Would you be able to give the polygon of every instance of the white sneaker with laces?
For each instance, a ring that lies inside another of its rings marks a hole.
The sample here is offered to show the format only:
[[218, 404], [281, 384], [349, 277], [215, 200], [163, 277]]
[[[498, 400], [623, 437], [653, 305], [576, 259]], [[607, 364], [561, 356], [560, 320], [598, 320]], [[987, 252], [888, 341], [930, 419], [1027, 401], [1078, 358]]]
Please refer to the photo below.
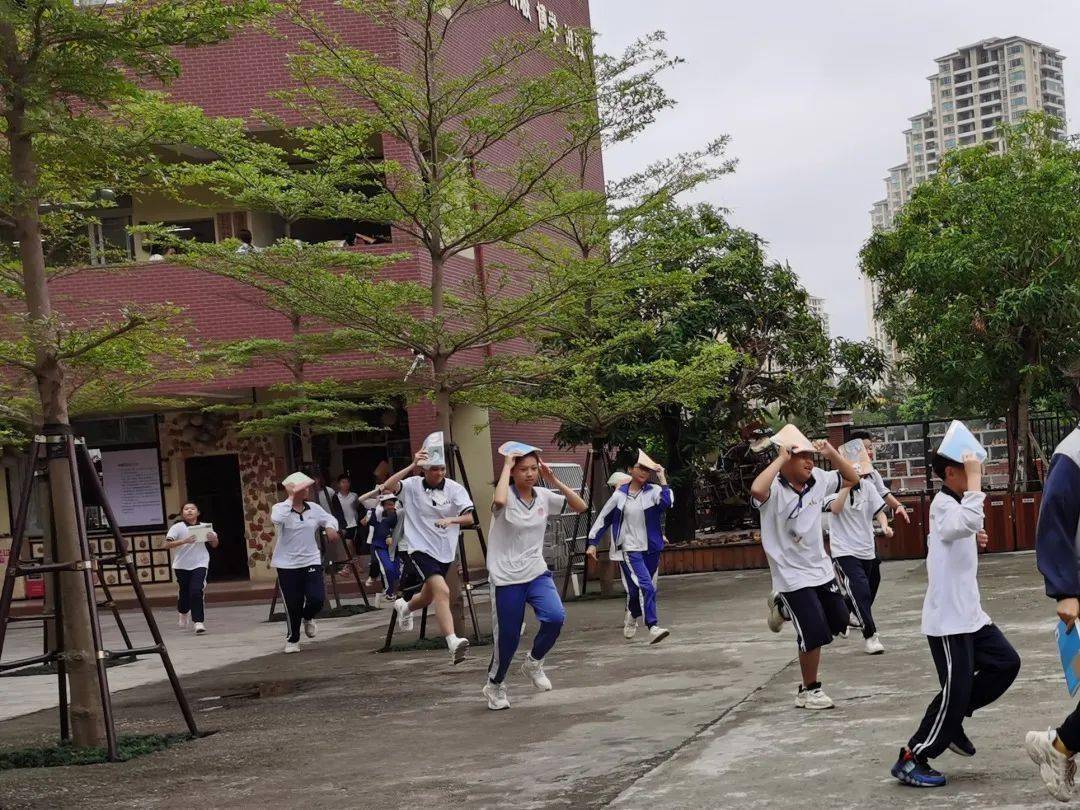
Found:
[[880, 639], [879, 635], [876, 633], [865, 640], [865, 652], [869, 655], [879, 655], [884, 653], [885, 649]]
[[814, 689], [810, 689], [800, 688], [796, 696], [796, 707], [814, 710], [821, 710], [833, 708], [835, 704], [829, 696], [819, 687]]
[[315, 638], [317, 634], [318, 628], [315, 619], [305, 619], [303, 622], [303, 627], [305, 635], [309, 638]]
[[858, 618], [853, 612], [849, 612], [848, 623], [848, 627], [862, 627], [862, 625]]
[[194, 630], [195, 634], [206, 634], [206, 629], [204, 623], [200, 622], [196, 622], [194, 625]]
[[374, 586], [375, 582], [374, 578], [369, 577], [365, 580], [364, 584], [366, 588], [370, 588]]
[[470, 644], [468, 638], [459, 637], [452, 645], [448, 645], [448, 647], [453, 665], [457, 665], [466, 659]]
[[293, 653], [300, 653], [300, 646], [299, 642], [292, 642], [286, 641], [284, 651], [286, 654]]
[[1051, 729], [1045, 732], [1033, 731], [1027, 733], [1024, 745], [1030, 758], [1039, 768], [1040, 775], [1049, 793], [1058, 801], [1067, 802], [1071, 799], [1075, 791], [1075, 783], [1076, 765], [1073, 757], [1068, 757], [1054, 748], [1053, 743], [1056, 733]]
[[625, 612], [623, 634], [625, 639], [633, 639], [638, 629], [638, 620], [628, 611]]
[[779, 633], [783, 626], [785, 620], [780, 610], [780, 606], [778, 597], [778, 593], [774, 591], [769, 594], [768, 599], [768, 610], [767, 623], [770, 630], [775, 633]]
[[410, 631], [413, 627], [413, 617], [406, 601], [399, 597], [394, 604], [394, 608], [398, 615], [398, 620], [403, 630]]
[[385, 598], [385, 594], [382, 592], [380, 592], [375, 595], [373, 602], [375, 608], [380, 609], [382, 608]]
[[185, 614], [179, 614], [178, 623], [178, 627], [182, 628], [186, 628], [188, 624], [189, 614], [183, 613]]
[[650, 637], [650, 644], [656, 644], [664, 640], [670, 635], [670, 631], [657, 625], [655, 625], [649, 629]]
[[509, 709], [510, 705], [505, 684], [495, 684], [489, 681], [487, 682], [482, 691], [488, 702], [488, 706], [490, 710], [498, 710]]
[[543, 668], [543, 660], [536, 660], [528, 652], [521, 668], [522, 673], [527, 677], [531, 679], [535, 687], [539, 690], [544, 691], [548, 691], [552, 690], [552, 685], [550, 680], [546, 675]]

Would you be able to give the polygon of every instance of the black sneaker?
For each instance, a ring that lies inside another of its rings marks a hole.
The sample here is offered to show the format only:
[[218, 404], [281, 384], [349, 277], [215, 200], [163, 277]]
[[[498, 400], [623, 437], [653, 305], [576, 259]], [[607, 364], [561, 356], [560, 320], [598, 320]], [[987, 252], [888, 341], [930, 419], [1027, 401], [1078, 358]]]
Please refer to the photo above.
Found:
[[961, 756], [968, 757], [973, 757], [976, 753], [976, 749], [961, 727], [949, 745], [949, 750]]
[[900, 751], [899, 758], [890, 771], [892, 776], [902, 783], [915, 787], [930, 788], [943, 786], [947, 783], [945, 776], [931, 767], [925, 758], [915, 756], [905, 748]]

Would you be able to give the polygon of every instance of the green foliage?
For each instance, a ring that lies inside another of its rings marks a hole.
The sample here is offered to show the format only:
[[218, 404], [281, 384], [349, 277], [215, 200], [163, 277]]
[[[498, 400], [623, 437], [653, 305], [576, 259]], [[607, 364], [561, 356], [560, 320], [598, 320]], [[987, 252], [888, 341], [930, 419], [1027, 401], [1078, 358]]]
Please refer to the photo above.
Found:
[[[29, 748], [0, 752], [0, 771], [25, 768], [43, 768], [99, 764], [107, 762], [107, 750], [102, 747], [76, 747], [67, 742], [53, 746]], [[193, 739], [188, 734], [152, 734], [148, 735], [126, 735], [118, 737], [117, 744], [120, 761], [126, 761], [167, 749], [172, 746]]]
[[879, 315], [903, 356], [902, 372], [912, 377], [918, 393], [907, 412], [1008, 413], [1011, 430], [1027, 445], [1027, 433], [1021, 425], [1036, 398], [1061, 398], [1072, 385], [1064, 373], [1080, 355], [1080, 252], [1076, 235], [1080, 230], [1080, 150], [1055, 138], [1056, 121], [1031, 115], [1018, 126], [1002, 131], [1007, 148], [1002, 155], [982, 146], [948, 154], [937, 177], [917, 188], [892, 230], [875, 234], [861, 252], [863, 272], [882, 287]]

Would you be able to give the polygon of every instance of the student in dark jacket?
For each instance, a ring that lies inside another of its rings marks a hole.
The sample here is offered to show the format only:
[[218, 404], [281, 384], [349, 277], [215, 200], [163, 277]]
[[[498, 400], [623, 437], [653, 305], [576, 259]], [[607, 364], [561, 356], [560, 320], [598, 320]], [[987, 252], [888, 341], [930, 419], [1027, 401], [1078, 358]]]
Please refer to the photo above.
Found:
[[[1038, 568], [1044, 577], [1046, 594], [1057, 603], [1056, 614], [1072, 632], [1080, 632], [1076, 625], [1080, 607], [1080, 566], [1077, 561], [1080, 545], [1080, 426], [1071, 432], [1056, 448], [1047, 474], [1036, 532], [1036, 552]], [[1024, 746], [1037, 767], [1050, 795], [1062, 802], [1070, 801], [1075, 791], [1075, 755], [1080, 749], [1080, 705], [1055, 729], [1028, 732]]]

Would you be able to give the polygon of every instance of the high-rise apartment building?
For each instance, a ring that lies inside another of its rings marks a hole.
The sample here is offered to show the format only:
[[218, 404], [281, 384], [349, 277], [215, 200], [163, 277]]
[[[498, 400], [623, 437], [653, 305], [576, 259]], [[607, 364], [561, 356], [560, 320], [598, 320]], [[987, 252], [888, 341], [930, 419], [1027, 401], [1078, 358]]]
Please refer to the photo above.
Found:
[[811, 313], [818, 319], [821, 324], [826, 336], [831, 338], [831, 330], [830, 317], [825, 308], [825, 302], [824, 298], [810, 295], [808, 297], [808, 307]]
[[[873, 204], [870, 213], [873, 230], [889, 228], [916, 186], [928, 179], [938, 168], [941, 156], [952, 150], [985, 143], [996, 149], [1004, 149], [998, 128], [1000, 124], [1014, 123], [1028, 112], [1040, 111], [1061, 120], [1059, 135], [1064, 138], [1065, 109], [1062, 66], [1064, 57], [1056, 49], [1022, 37], [988, 38], [936, 59], [937, 71], [927, 77], [931, 87], [931, 108], [909, 119], [910, 125], [905, 131], [906, 161], [888, 170], [885, 197]], [[873, 314], [879, 292], [868, 280], [865, 285], [868, 326], [872, 339], [894, 361], [896, 351]]]

